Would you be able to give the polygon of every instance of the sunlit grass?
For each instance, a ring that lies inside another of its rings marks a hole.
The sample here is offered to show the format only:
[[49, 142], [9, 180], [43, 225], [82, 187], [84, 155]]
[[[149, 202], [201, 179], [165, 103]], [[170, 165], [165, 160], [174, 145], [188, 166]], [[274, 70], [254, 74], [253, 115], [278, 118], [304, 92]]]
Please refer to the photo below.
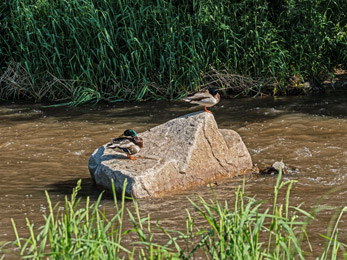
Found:
[[[161, 226], [159, 222], [153, 223], [149, 216], [141, 216], [137, 201], [133, 199], [134, 211], [126, 210], [124, 191], [119, 205], [114, 191], [115, 211], [112, 218], [108, 219], [104, 210], [100, 206], [102, 194], [94, 204], [90, 204], [88, 196], [83, 207], [77, 194], [80, 189], [80, 181], [69, 199], [67, 196], [63, 208], [53, 207], [48, 193], [46, 193], [49, 213], [44, 216], [45, 224], [38, 229], [27, 219], [27, 224], [30, 236], [22, 239], [13, 220], [12, 221], [16, 240], [3, 245], [0, 250], [4, 254], [14, 247], [19, 249], [19, 254], [26, 259], [139, 259], [191, 259], [195, 257], [204, 255], [208, 259], [304, 259], [307, 253], [302, 247], [311, 248], [307, 231], [307, 225], [316, 217], [297, 206], [291, 206], [290, 201], [290, 191], [295, 181], [282, 181], [280, 172], [274, 189], [273, 202], [273, 207], [264, 207], [263, 201], [258, 201], [245, 195], [244, 185], [236, 189], [234, 200], [230, 205], [227, 201], [218, 201], [214, 195], [210, 202], [201, 197], [189, 199], [195, 210], [191, 211], [187, 210], [186, 227], [185, 231], [168, 230]], [[326, 238], [327, 243], [320, 253], [319, 259], [347, 259], [346, 249], [347, 245], [338, 241], [338, 225], [347, 207], [341, 210], [335, 223], [328, 234], [322, 236]], [[134, 228], [124, 231], [123, 226], [124, 221], [129, 221], [124, 217], [125, 209]], [[132, 242], [122, 245], [122, 240], [130, 233], [134, 234]], [[281, 190], [285, 191], [284, 203], [279, 203], [279, 194]], [[166, 241], [156, 239], [158, 232], [167, 236]], [[197, 225], [195, 221], [205, 219]]]
[[[345, 0], [325, 1], [279, 1], [251, 0], [239, 1], [195, 0], [186, 2], [161, 0], [155, 1], [66, 0], [58, 1], [5, 0], [0, 3], [0, 99], [9, 100], [18, 99], [56, 102], [64, 104], [79, 105], [88, 102], [108, 101], [106, 102], [176, 99], [188, 92], [210, 84], [225, 87], [218, 71], [226, 71], [228, 75], [237, 75], [258, 79], [256, 85], [232, 86], [242, 94], [257, 94], [267, 84], [272, 86], [273, 94], [286, 93], [286, 84], [294, 76], [302, 80], [318, 80], [341, 64], [347, 64], [347, 34], [346, 13], [347, 5]], [[213, 71], [217, 72], [214, 77], [210, 77]]]
[[48, 216], [44, 216], [45, 224], [38, 229], [34, 229], [34, 225], [27, 218], [26, 221], [31, 236], [27, 239], [20, 238], [15, 223], [11, 218], [16, 238], [17, 236], [16, 244], [20, 250], [20, 255], [33, 259], [39, 259], [47, 257], [50, 259], [111, 259], [110, 256], [114, 259], [118, 257], [121, 251], [130, 254], [130, 251], [121, 246], [123, 216], [124, 208], [124, 197], [120, 209], [116, 201], [115, 206], [116, 213], [111, 219], [107, 219], [104, 212], [99, 210], [101, 195], [94, 205], [90, 205], [89, 196], [84, 206], [80, 207], [80, 199], [77, 198], [77, 194], [80, 189], [80, 181], [75, 189], [74, 189], [70, 199], [66, 196], [65, 201], [64, 210], [57, 209], [58, 205], [53, 209], [48, 193], [46, 193], [49, 212]]

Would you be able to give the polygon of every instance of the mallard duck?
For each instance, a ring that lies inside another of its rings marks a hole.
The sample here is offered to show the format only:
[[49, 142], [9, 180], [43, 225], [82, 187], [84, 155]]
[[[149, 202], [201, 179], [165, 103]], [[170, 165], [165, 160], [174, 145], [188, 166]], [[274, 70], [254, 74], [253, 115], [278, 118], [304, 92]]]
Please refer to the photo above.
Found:
[[205, 90], [193, 93], [183, 98], [184, 101], [204, 106], [206, 112], [213, 114], [212, 113], [212, 112], [208, 110], [207, 111], [207, 107], [211, 107], [219, 103], [220, 99], [220, 95], [217, 90], [213, 88], [209, 88], [208, 90]]
[[117, 138], [112, 139], [112, 142], [106, 144], [106, 147], [110, 149], [114, 149], [121, 152], [125, 153], [129, 159], [133, 160], [137, 159], [135, 157], [131, 157], [131, 155], [138, 153], [143, 146], [143, 140], [142, 138], [137, 136], [137, 134], [134, 130], [130, 129], [124, 131], [124, 133]]

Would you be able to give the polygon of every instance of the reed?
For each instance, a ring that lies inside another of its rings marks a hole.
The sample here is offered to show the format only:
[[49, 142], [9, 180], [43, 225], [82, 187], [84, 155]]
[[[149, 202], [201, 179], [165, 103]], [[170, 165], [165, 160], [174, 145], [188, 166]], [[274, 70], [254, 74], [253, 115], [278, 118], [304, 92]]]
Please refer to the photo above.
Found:
[[[244, 185], [236, 189], [234, 200], [230, 207], [227, 201], [221, 202], [214, 197], [209, 202], [200, 197], [194, 200], [189, 199], [194, 209], [193, 213], [187, 210], [186, 227], [185, 231], [166, 230], [158, 221], [154, 224], [149, 215], [141, 216], [137, 202], [133, 200], [135, 211], [127, 209], [129, 220], [134, 226], [129, 230], [123, 230], [124, 214], [126, 206], [124, 198], [125, 182], [120, 207], [118, 204], [114, 189], [115, 213], [111, 219], [107, 218], [104, 210], [100, 209], [101, 195], [95, 203], [91, 205], [88, 197], [83, 207], [76, 193], [80, 190], [80, 181], [69, 199], [66, 197], [63, 209], [57, 206], [53, 207], [48, 194], [46, 192], [49, 214], [44, 216], [46, 223], [37, 230], [27, 218], [27, 224], [30, 236], [24, 239], [20, 237], [14, 221], [12, 220], [16, 240], [1, 246], [0, 251], [4, 254], [8, 253], [9, 248], [17, 247], [22, 257], [28, 259], [40, 259], [44, 258], [55, 259], [116, 259], [120, 258], [133, 259], [190, 259], [203, 254], [209, 259], [305, 259], [306, 253], [302, 247], [306, 245], [311, 248], [307, 232], [307, 225], [316, 217], [297, 206], [290, 205], [290, 191], [295, 181], [282, 181], [281, 171], [274, 189], [273, 207], [264, 207], [263, 201], [258, 201], [245, 195]], [[338, 226], [343, 215], [347, 210], [344, 206], [328, 233], [324, 236], [327, 242], [318, 259], [347, 259], [346, 249], [347, 245], [338, 241]], [[132, 242], [127, 246], [122, 245], [122, 241], [130, 232], [136, 235]], [[155, 238], [159, 231], [167, 237], [166, 242]], [[284, 203], [279, 203], [280, 193], [284, 188], [285, 194]], [[196, 224], [197, 218], [206, 220], [204, 224]]]
[[[340, 64], [346, 64], [347, 50], [346, 0], [318, 0], [313, 2], [308, 0], [286, 1], [249, 0], [241, 1], [194, 0], [189, 2], [160, 0], [156, 1], [66, 0], [59, 1], [49, 0], [4, 0], [0, 5], [0, 98], [4, 100], [30, 100], [56, 102], [78, 105], [88, 102], [98, 102], [103, 100], [108, 102], [171, 99], [175, 99], [208, 83], [206, 75], [213, 71], [227, 71], [229, 75], [235, 75], [257, 79], [262, 79], [258, 85], [249, 87], [260, 89], [271, 79], [272, 93], [286, 93], [286, 85], [291, 77], [296, 76], [303, 81], [309, 79], [318, 81]], [[241, 94], [254, 93], [246, 89], [242, 89]], [[222, 83], [219, 87], [225, 87]]]
[[84, 206], [80, 206], [80, 198], [77, 198], [77, 194], [80, 189], [81, 180], [79, 181], [70, 198], [66, 197], [63, 210], [57, 205], [53, 207], [48, 193], [46, 191], [47, 202], [49, 210], [49, 214], [44, 216], [45, 224], [38, 229], [34, 229], [34, 225], [27, 218], [26, 220], [30, 235], [27, 239], [20, 238], [13, 218], [11, 219], [16, 237], [15, 245], [20, 249], [20, 256], [30, 259], [40, 259], [44, 258], [55, 259], [113, 259], [118, 258], [120, 254], [124, 252], [130, 254], [131, 252], [121, 246], [123, 216], [124, 210], [124, 192], [120, 209], [115, 198], [115, 207], [116, 213], [111, 219], [107, 219], [105, 212], [99, 210], [101, 195], [92, 206], [88, 197]]

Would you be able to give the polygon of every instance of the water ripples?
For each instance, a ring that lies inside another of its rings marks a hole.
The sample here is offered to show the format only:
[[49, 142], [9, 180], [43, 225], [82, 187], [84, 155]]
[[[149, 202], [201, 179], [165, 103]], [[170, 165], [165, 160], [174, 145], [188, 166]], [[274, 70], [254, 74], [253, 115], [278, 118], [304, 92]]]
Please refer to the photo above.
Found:
[[[140, 132], [178, 116], [199, 110], [199, 108], [182, 103], [142, 103], [138, 105], [124, 104], [67, 109], [63, 108], [43, 108], [38, 105], [0, 105], [0, 169], [2, 180], [0, 184], [0, 227], [3, 232], [0, 236], [0, 240], [13, 239], [10, 217], [14, 218], [20, 231], [26, 232], [25, 216], [38, 226], [43, 223], [42, 214], [48, 211], [44, 191], [48, 190], [54, 203], [64, 200], [64, 196], [70, 194], [78, 179], [83, 179], [81, 197], [91, 196], [93, 202], [100, 193], [92, 184], [87, 167], [90, 154], [98, 147], [108, 142], [128, 128], [133, 128]], [[238, 131], [252, 155], [253, 161], [261, 168], [267, 167], [274, 162], [283, 160], [291, 170], [283, 179], [297, 181], [293, 188], [292, 204], [297, 205], [304, 202], [305, 209], [312, 209], [319, 199], [328, 194], [329, 199], [320, 205], [336, 208], [345, 206], [347, 166], [347, 113], [341, 105], [347, 101], [340, 97], [316, 99], [296, 97], [273, 99], [248, 99], [223, 101], [212, 109], [220, 128], [231, 128]], [[165, 197], [139, 201], [140, 213], [144, 216], [150, 213], [154, 225], [158, 218], [164, 227], [183, 231], [185, 227], [186, 208], [195, 216], [197, 215], [187, 197], [197, 201], [197, 196], [201, 196], [208, 200], [213, 198], [209, 187], [201, 187], [177, 193]], [[259, 199], [271, 201], [276, 176], [246, 175], [245, 180], [246, 193]], [[213, 188], [218, 199], [233, 202], [235, 189], [243, 183], [243, 177], [236, 177], [230, 180], [220, 180]], [[330, 220], [331, 214], [322, 214], [320, 221], [311, 228], [324, 234]], [[113, 200], [108, 197], [102, 200], [103, 207], [113, 216]], [[313, 243], [320, 244], [319, 238], [313, 238]], [[341, 234], [342, 239], [347, 239], [346, 232]], [[126, 206], [132, 209], [132, 203], [128, 202]], [[346, 222], [342, 222], [342, 226], [347, 230]], [[196, 219], [203, 226], [205, 221]], [[130, 227], [130, 223], [125, 223], [126, 227]]]

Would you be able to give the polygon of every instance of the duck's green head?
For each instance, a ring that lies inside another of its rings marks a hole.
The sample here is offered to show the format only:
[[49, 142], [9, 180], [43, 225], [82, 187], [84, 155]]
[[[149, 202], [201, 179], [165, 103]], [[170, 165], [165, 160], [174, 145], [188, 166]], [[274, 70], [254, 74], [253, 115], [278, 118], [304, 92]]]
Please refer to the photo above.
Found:
[[128, 129], [124, 131], [123, 135], [125, 136], [129, 136], [133, 137], [137, 136], [137, 135], [136, 131], [135, 131], [131, 129]]

